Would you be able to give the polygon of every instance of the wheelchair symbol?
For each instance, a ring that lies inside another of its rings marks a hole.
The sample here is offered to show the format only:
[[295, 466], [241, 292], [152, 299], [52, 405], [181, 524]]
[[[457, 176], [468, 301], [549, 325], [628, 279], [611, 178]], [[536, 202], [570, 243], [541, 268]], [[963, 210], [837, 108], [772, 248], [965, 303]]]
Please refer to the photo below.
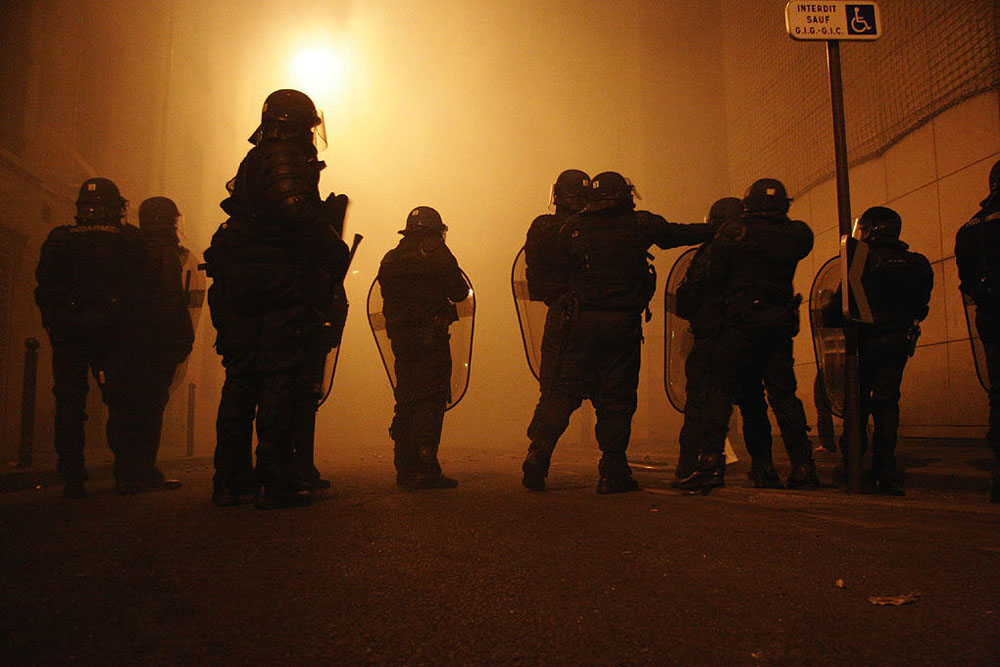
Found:
[[[861, 14], [862, 7], [856, 5], [852, 7], [854, 15], [850, 22], [850, 30], [851, 34], [866, 34], [875, 32], [875, 26], [868, 21], [867, 17]], [[872, 7], [865, 7], [865, 9], [870, 11]], [[868, 14], [867, 10], [865, 13]]]

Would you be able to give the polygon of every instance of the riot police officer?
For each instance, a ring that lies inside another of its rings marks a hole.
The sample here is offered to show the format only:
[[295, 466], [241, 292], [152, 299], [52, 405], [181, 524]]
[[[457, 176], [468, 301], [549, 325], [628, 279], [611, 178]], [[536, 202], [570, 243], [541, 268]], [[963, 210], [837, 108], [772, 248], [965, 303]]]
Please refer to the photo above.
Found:
[[458, 317], [455, 304], [467, 298], [470, 291], [455, 258], [446, 245], [443, 234], [448, 230], [437, 211], [429, 206], [418, 206], [409, 213], [400, 243], [382, 258], [377, 278], [382, 292], [386, 331], [390, 341], [396, 374], [394, 415], [389, 431], [394, 443], [394, 462], [399, 486], [415, 489], [443, 489], [457, 487], [457, 481], [443, 474], [438, 458], [444, 413], [450, 397], [452, 363], [448, 328]]
[[205, 255], [209, 274], [214, 280], [208, 297], [213, 321], [218, 331], [216, 346], [226, 371], [218, 415], [213, 503], [233, 506], [249, 491], [251, 474], [249, 444], [255, 419], [258, 437], [255, 506], [268, 509], [309, 502], [310, 483], [297, 475], [294, 450], [305, 429], [301, 421], [314, 415], [315, 402], [312, 383], [316, 351], [340, 335], [343, 324], [330, 311], [331, 297], [346, 272], [348, 251], [342, 239], [343, 206], [331, 195], [325, 203], [318, 193], [319, 175], [325, 164], [317, 158], [313, 129], [322, 123], [310, 98], [297, 90], [282, 89], [270, 94], [263, 105], [261, 123], [249, 140], [254, 145], [227, 186], [230, 196], [220, 204], [230, 218], [218, 228]]
[[165, 197], [153, 197], [141, 202], [139, 209], [139, 227], [149, 249], [150, 262], [149, 281], [149, 298], [145, 305], [145, 316], [142, 322], [143, 330], [137, 342], [141, 347], [141, 376], [135, 386], [143, 409], [138, 419], [141, 436], [135, 446], [142, 449], [143, 480], [148, 488], [180, 488], [180, 481], [166, 479], [156, 465], [162, 427], [163, 412], [169, 399], [169, 389], [176, 369], [189, 355], [193, 345], [194, 335], [192, 323], [188, 313], [188, 298], [182, 278], [182, 254], [187, 251], [180, 246], [177, 229], [180, 213], [173, 201]]
[[907, 360], [913, 354], [919, 331], [918, 323], [926, 317], [933, 284], [933, 270], [925, 256], [908, 250], [908, 245], [899, 239], [902, 224], [899, 214], [887, 207], [875, 206], [866, 210], [857, 221], [853, 235], [855, 239], [867, 243], [869, 249], [861, 279], [872, 313], [873, 323], [858, 325], [859, 347], [859, 382], [861, 397], [861, 451], [863, 455], [867, 447], [867, 422], [870, 415], [874, 423], [871, 478], [877, 493], [900, 496], [905, 494], [898, 477], [895, 453], [899, 420], [900, 383]]
[[[555, 206], [555, 213], [537, 216], [527, 231], [525, 246], [526, 276], [530, 299], [545, 302], [547, 308], [540, 351], [539, 386], [542, 397], [536, 407], [536, 414], [553, 389], [554, 369], [559, 363], [559, 355], [564, 335], [569, 333], [568, 315], [572, 313], [569, 289], [572, 267], [568, 255], [559, 251], [559, 230], [567, 218], [585, 208], [590, 188], [590, 177], [583, 171], [571, 169], [560, 173], [553, 187], [552, 201]], [[544, 479], [547, 474], [550, 454], [536, 462], [542, 467], [541, 474], [533, 474], [534, 462], [526, 461], [522, 467], [524, 472], [522, 483], [531, 490], [544, 490]]]
[[604, 172], [593, 178], [587, 208], [568, 218], [559, 229], [559, 250], [571, 266], [563, 318], [568, 331], [563, 334], [550, 392], [543, 393], [528, 431], [531, 442], [523, 466], [525, 487], [542, 490], [554, 446], [568, 424], [570, 416], [587, 396], [595, 406], [597, 421], [595, 432], [602, 454], [599, 464], [598, 493], [618, 493], [638, 490], [626, 456], [636, 404], [642, 341], [641, 317], [655, 291], [655, 272], [649, 262], [648, 248], [654, 244], [663, 249], [707, 241], [713, 231], [709, 224], [678, 225], [648, 211], [635, 211], [633, 186], [617, 172]]
[[996, 458], [991, 475], [990, 499], [994, 502], [1000, 502], [1000, 160], [992, 166], [989, 177], [990, 194], [980, 203], [980, 210], [960, 228], [956, 236], [955, 255], [959, 273], [961, 291], [972, 299], [976, 307], [975, 325], [984, 347], [989, 386], [989, 427], [986, 439]]
[[65, 498], [85, 497], [84, 427], [89, 368], [95, 377], [108, 410], [107, 441], [115, 456], [114, 475], [119, 493], [133, 493], [145, 490], [143, 456], [136, 446], [136, 395], [131, 384], [138, 329], [147, 295], [148, 250], [139, 230], [124, 223], [127, 202], [111, 179], [93, 178], [83, 181], [76, 203], [76, 224], [54, 228], [43, 243], [36, 272], [37, 282], [35, 297], [52, 345], [55, 412], [55, 447], [58, 454], [58, 469], [64, 482]]
[[[677, 290], [676, 309], [679, 316], [689, 321], [693, 338], [693, 344], [685, 361], [686, 387], [685, 417], [679, 437], [680, 453], [672, 485], [676, 487], [695, 470], [700, 449], [698, 439], [697, 426], [704, 417], [705, 398], [709, 387], [712, 360], [725, 317], [725, 286], [713, 283], [711, 272], [711, 244], [707, 243], [699, 248], [692, 259], [684, 278]], [[739, 406], [743, 422], [745, 444], [750, 453], [771, 452], [772, 436], [764, 394], [763, 378], [750, 376], [741, 385], [734, 402]], [[726, 197], [715, 202], [710, 209], [708, 221], [716, 230], [729, 221], [737, 221], [743, 212], [743, 202], [735, 197]], [[751, 466], [750, 478], [756, 488], [783, 488], [774, 467], [758, 455], [758, 466]]]
[[[761, 179], [750, 185], [743, 199], [744, 214], [723, 224], [711, 244], [711, 280], [724, 292], [724, 320], [711, 362], [703, 412], [692, 426], [701, 444], [697, 467], [679, 483], [681, 489], [705, 492], [724, 483], [725, 463], [723, 449], [731, 407], [747, 383], [763, 381], [793, 468], [785, 484], [791, 488], [816, 489], [818, 485], [802, 402], [797, 398], [791, 342], [799, 327], [798, 305], [802, 298], [794, 294], [793, 277], [797, 263], [811, 251], [814, 234], [805, 223], [787, 218], [790, 202], [783, 184], [775, 179]], [[774, 479], [770, 448], [757, 451], [748, 446], [752, 459], [751, 480], [755, 475], [772, 487]]]

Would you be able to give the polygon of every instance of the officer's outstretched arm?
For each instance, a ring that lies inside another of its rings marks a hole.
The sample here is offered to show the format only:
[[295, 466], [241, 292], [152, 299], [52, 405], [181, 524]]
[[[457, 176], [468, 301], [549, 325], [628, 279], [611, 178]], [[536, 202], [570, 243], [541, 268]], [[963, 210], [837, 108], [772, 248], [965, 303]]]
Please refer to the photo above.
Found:
[[669, 222], [662, 217], [645, 211], [636, 211], [637, 218], [641, 228], [645, 230], [651, 242], [664, 249], [687, 245], [695, 245], [703, 243], [711, 239], [715, 232], [715, 226], [704, 223], [686, 224]]

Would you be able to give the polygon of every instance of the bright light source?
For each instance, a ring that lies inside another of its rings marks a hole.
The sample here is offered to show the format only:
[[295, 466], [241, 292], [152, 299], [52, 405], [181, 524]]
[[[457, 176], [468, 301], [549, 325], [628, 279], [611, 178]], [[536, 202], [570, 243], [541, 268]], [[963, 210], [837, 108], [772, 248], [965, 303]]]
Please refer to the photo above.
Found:
[[309, 95], [320, 106], [335, 93], [339, 90], [344, 80], [345, 68], [344, 59], [332, 50], [325, 48], [301, 50], [294, 58], [291, 64], [291, 72], [295, 87]]

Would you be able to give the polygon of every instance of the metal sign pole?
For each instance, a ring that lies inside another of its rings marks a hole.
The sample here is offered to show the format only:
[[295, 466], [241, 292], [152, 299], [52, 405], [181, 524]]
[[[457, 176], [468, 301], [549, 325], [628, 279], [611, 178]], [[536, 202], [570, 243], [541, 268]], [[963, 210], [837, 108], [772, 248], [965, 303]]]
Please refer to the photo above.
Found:
[[[847, 444], [847, 490], [853, 493], [861, 491], [861, 438], [858, 348], [858, 331], [856, 323], [845, 316], [844, 328], [845, 334], [845, 381], [844, 426]], [[839, 44], [838, 40], [829, 40], [827, 44], [828, 66], [830, 85], [835, 151], [837, 196], [840, 238], [851, 235], [851, 213], [849, 187], [849, 179]], [[849, 267], [848, 244], [842, 244], [841, 255], [842, 280], [841, 286], [846, 304], [849, 288], [848, 271]]]

